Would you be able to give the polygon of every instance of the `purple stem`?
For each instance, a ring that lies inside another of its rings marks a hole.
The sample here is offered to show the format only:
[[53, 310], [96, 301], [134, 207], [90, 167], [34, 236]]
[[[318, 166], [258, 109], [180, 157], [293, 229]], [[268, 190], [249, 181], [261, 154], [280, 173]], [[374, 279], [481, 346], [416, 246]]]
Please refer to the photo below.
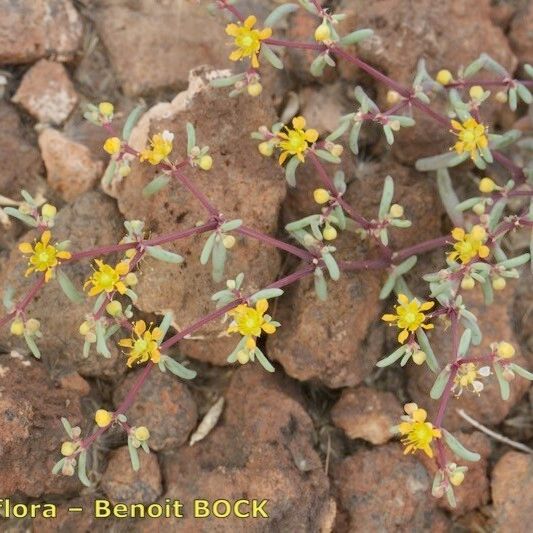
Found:
[[313, 259], [314, 257], [310, 252], [279, 240], [246, 226], [241, 226], [234, 231], [242, 235], [251, 237], [259, 241], [285, 251], [302, 259], [308, 261]]

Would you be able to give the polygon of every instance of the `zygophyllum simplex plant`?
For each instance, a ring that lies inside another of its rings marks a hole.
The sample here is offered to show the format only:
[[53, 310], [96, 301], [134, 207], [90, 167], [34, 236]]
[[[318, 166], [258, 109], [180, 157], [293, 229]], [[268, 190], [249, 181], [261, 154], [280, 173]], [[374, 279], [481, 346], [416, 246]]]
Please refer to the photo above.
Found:
[[[245, 226], [242, 220], [227, 220], [186, 174], [185, 169], [208, 172], [214, 163], [208, 147], [198, 146], [194, 125], [187, 124], [187, 158], [180, 162], [172, 159], [174, 135], [167, 131], [155, 133], [144, 150], [137, 152], [127, 142], [143, 108], [133, 110], [119, 137], [112, 125], [114, 106], [106, 101], [88, 108], [85, 118], [110, 132], [103, 149], [112, 156], [103, 182], [127, 178], [134, 160], [157, 167], [158, 175], [142, 190], [144, 195], [156, 194], [173, 179], [189, 190], [205, 209], [207, 220], [193, 228], [145, 239], [142, 220], [126, 221], [126, 234], [118, 244], [76, 252], [68, 251], [68, 242], [56, 243], [51, 235], [57, 209], [23, 191], [23, 202], [3, 210], [39, 231], [39, 240], [18, 246], [30, 263], [26, 274], [37, 278], [29, 292], [16, 303], [9, 288], [3, 300], [9, 313], [0, 320], [0, 325], [10, 324], [12, 335], [23, 336], [34, 356], [41, 357], [35, 340], [40, 336], [40, 324], [28, 315], [28, 307], [44, 284], [57, 280], [68, 298], [78, 303], [87, 297], [95, 297], [94, 309], [80, 326], [86, 357], [94, 344], [98, 354], [109, 358], [108, 341], [119, 330], [128, 332], [117, 344], [123, 348], [128, 366], [143, 364], [144, 368], [120, 405], [112, 412], [99, 408], [95, 414], [96, 430], [84, 437], [63, 418], [68, 438], [61, 446], [62, 457], [53, 470], [71, 476], [76, 470], [81, 481], [88, 486], [87, 449], [111, 426], [121, 427], [127, 435], [132, 467], [139, 469], [138, 448], [149, 452], [149, 428], [128, 426], [126, 414], [153, 368], [170, 372], [183, 379], [193, 379], [196, 373], [167, 355], [168, 349], [212, 320], [223, 317], [229, 318], [228, 332], [241, 336], [227, 362], [244, 364], [256, 360], [270, 373], [275, 370], [258, 346], [257, 338], [275, 333], [280, 324], [267, 314], [270, 299], [281, 296], [282, 288], [312, 274], [318, 299], [327, 299], [328, 279], [338, 281], [343, 271], [382, 269], [388, 274], [379, 297], [386, 300], [394, 291], [398, 301], [392, 312], [383, 315], [383, 320], [398, 329], [398, 349], [378, 362], [379, 367], [412, 361], [417, 365], [427, 364], [436, 377], [430, 398], [440, 401], [436, 418], [430, 423], [426, 410], [413, 403], [405, 404], [405, 414], [396, 428], [407, 453], [419, 450], [436, 459], [438, 469], [432, 486], [435, 497], [446, 495], [452, 507], [455, 503], [453, 487], [461, 484], [468, 469], [448, 460], [446, 447], [465, 461], [477, 461], [480, 455], [467, 449], [442, 425], [451, 396], [467, 391], [479, 394], [483, 389], [483, 380], [494, 374], [500, 386], [502, 400], [508, 399], [510, 383], [516, 374], [532, 381], [533, 374], [514, 362], [515, 348], [504, 339], [494, 341], [485, 355], [468, 356], [471, 346], [480, 344], [482, 336], [476, 317], [466, 306], [461, 294], [480, 284], [487, 304], [492, 304], [493, 292], [505, 289], [506, 278], [519, 278], [518, 268], [531, 261], [532, 251], [509, 258], [503, 240], [512, 230], [533, 228], [533, 167], [519, 167], [497, 150], [518, 140], [520, 132], [490, 133], [481, 116], [482, 103], [492, 96], [487, 87], [497, 88], [495, 99], [516, 109], [518, 97], [528, 104], [533, 100], [528, 88], [533, 82], [516, 80], [485, 53], [455, 76], [443, 69], [433, 79], [421, 61], [411, 88], [402, 86], [345, 49], [372, 35], [372, 30], [360, 29], [341, 37], [335, 29], [344, 15], [331, 13], [314, 0], [299, 0], [302, 7], [318, 18], [313, 42], [296, 42], [272, 38], [274, 25], [300, 7], [295, 4], [280, 5], [260, 25], [252, 14], [245, 18], [229, 0], [217, 0], [212, 7], [228, 13], [236, 19], [225, 27], [234, 47], [229, 59], [249, 62], [249, 67], [242, 73], [214, 79], [214, 87], [233, 86], [230, 96], [247, 92], [251, 97], [262, 94], [260, 66], [265, 60], [276, 68], [284, 68], [277, 48], [313, 49], [318, 54], [310, 68], [316, 77], [339, 59], [349, 61], [389, 88], [387, 110], [380, 110], [360, 86], [354, 89], [354, 111], [341, 119], [338, 128], [324, 139], [300, 115], [287, 124], [264, 125], [251, 135], [259, 141], [258, 150], [265, 157], [276, 156], [290, 186], [295, 186], [297, 167], [310, 161], [323, 185], [312, 193], [319, 212], [288, 224], [285, 229], [301, 246], [286, 243]], [[394, 202], [394, 180], [387, 175], [377, 216], [368, 220], [345, 201], [346, 184], [342, 170], [330, 177], [322, 161], [338, 165], [345, 152], [343, 138], [353, 154], [357, 154], [360, 129], [371, 121], [381, 127], [389, 145], [402, 127], [414, 127], [412, 108], [419, 109], [450, 131], [450, 152], [417, 161], [418, 170], [435, 172], [441, 199], [455, 227], [451, 234], [395, 251], [389, 244], [389, 231], [410, 227], [402, 206]], [[226, 282], [226, 288], [214, 294], [215, 310], [167, 338], [172, 316], [167, 313], [158, 326], [132, 320], [138, 265], [147, 254], [157, 260], [179, 264], [183, 257], [162, 248], [167, 243], [208, 233], [199, 261], [204, 265], [211, 261], [213, 280], [222, 282], [226, 257], [236, 243], [235, 235], [257, 239], [300, 258], [302, 267], [252, 295], [243, 291], [244, 273]], [[447, 169], [470, 160], [481, 171], [496, 162], [509, 171], [510, 179], [501, 185], [486, 175], [479, 180], [479, 195], [459, 202]], [[430, 293], [424, 298], [414, 297], [403, 276], [414, 267], [418, 254], [447, 246], [446, 267], [425, 276]], [[380, 257], [337, 262], [334, 243], [339, 231], [354, 231], [357, 236], [372, 239], [379, 245]], [[436, 319], [449, 326], [451, 345], [449, 363], [441, 368], [425, 332], [434, 328]], [[86, 297], [68, 278], [62, 266], [85, 259], [94, 259], [93, 271], [85, 282]], [[433, 97], [445, 93], [449, 102], [448, 115], [437, 113], [430, 106]], [[474, 79], [481, 69], [494, 73], [496, 78], [487, 82]], [[506, 214], [510, 200], [522, 202], [519, 214]], [[122, 254], [122, 259], [111, 265], [103, 260], [110, 254]], [[533, 78], [533, 67], [526, 65], [526, 72]]]

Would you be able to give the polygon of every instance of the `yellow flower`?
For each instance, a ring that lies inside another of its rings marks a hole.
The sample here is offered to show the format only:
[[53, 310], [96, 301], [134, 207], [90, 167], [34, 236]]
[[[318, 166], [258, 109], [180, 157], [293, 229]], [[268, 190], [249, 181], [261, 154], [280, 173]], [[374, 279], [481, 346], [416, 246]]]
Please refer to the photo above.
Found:
[[135, 428], [133, 432], [134, 436], [138, 441], [143, 442], [147, 441], [150, 437], [150, 433], [148, 429], [144, 426], [140, 426], [140, 427]]
[[453, 260], [459, 259], [462, 264], [468, 263], [476, 257], [484, 258], [488, 257], [490, 250], [484, 243], [487, 237], [485, 229], [479, 225], [475, 225], [469, 233], [465, 232], [465, 230], [461, 228], [455, 228], [452, 232], [452, 237], [457, 241], [453, 246], [454, 251], [448, 254], [448, 259]]
[[171, 153], [173, 146], [172, 146], [174, 134], [166, 130], [159, 134], [155, 134], [150, 141], [150, 148], [146, 148], [140, 152], [140, 161], [142, 162], [146, 160], [151, 164], [156, 165], [160, 163]]
[[513, 345], [507, 342], [503, 341], [497, 344], [496, 350], [498, 357], [502, 358], [503, 359], [509, 359], [515, 356], [515, 349]]
[[414, 332], [420, 328], [426, 329], [432, 329], [434, 325], [424, 323], [427, 317], [424, 312], [430, 309], [434, 306], [434, 302], [420, 302], [415, 297], [411, 302], [405, 294], [398, 294], [398, 303], [401, 304], [394, 307], [397, 314], [383, 314], [382, 320], [393, 323], [396, 322], [396, 326], [402, 330], [398, 336], [398, 341], [403, 344], [410, 333]]
[[19, 245], [19, 250], [24, 254], [29, 254], [29, 267], [24, 275], [29, 276], [33, 271], [45, 272], [45, 281], [47, 282], [51, 279], [55, 267], [59, 265], [61, 259], [70, 259], [71, 255], [70, 252], [58, 250], [56, 246], [50, 244], [51, 232], [47, 230], [42, 233], [40, 241], [35, 241], [33, 246], [28, 242], [24, 242]]
[[107, 293], [117, 290], [120, 294], [124, 294], [127, 290], [126, 284], [120, 278], [129, 272], [129, 265], [124, 262], [118, 263], [114, 268], [100, 260], [96, 259], [95, 262], [98, 267], [84, 285], [84, 289], [89, 284], [93, 285], [89, 292], [89, 296], [93, 296], [105, 291]]
[[401, 442], [405, 447], [404, 454], [413, 453], [417, 450], [423, 450], [431, 459], [433, 456], [433, 451], [430, 445], [434, 438], [441, 438], [441, 433], [440, 429], [434, 427], [430, 422], [426, 422], [427, 412], [413, 403], [406, 405], [404, 408], [407, 414], [401, 417], [403, 421], [399, 426], [399, 431], [402, 436]]
[[132, 338], [125, 339], [121, 339], [118, 344], [123, 347], [129, 348], [129, 356], [127, 364], [130, 368], [134, 362], [140, 364], [150, 360], [154, 363], [158, 363], [161, 355], [159, 349], [158, 341], [162, 339], [163, 334], [160, 328], [156, 327], [151, 330], [146, 325], [145, 321], [139, 320], [134, 325]]
[[318, 138], [318, 131], [314, 129], [305, 130], [306, 120], [301, 115], [292, 120], [293, 129], [286, 126], [285, 129], [287, 131], [278, 133], [278, 137], [282, 139], [279, 143], [279, 147], [283, 150], [279, 158], [279, 164], [283, 164], [286, 159], [289, 155], [296, 156], [302, 163], [304, 160], [304, 154], [309, 147], [309, 143], [314, 143]]
[[475, 160], [478, 156], [478, 150], [483, 149], [488, 147], [488, 139], [486, 135], [486, 127], [482, 124], [479, 123], [472, 117], [461, 123], [455, 120], [451, 120], [452, 127], [459, 139], [454, 146], [455, 151], [459, 154], [466, 152], [470, 153], [470, 157]]
[[460, 396], [464, 388], [478, 394], [484, 389], [483, 383], [476, 378], [481, 377], [488, 377], [490, 374], [490, 367], [485, 366], [478, 369], [474, 363], [464, 363], [459, 368], [455, 377], [452, 390], [458, 389], [457, 396]]
[[121, 148], [121, 140], [117, 137], [111, 137], [107, 139], [106, 138], [105, 144], [104, 142], [103, 148], [108, 154], [113, 155], [119, 153]]
[[242, 23], [237, 24], [233, 23], [227, 25], [225, 30], [228, 35], [234, 38], [234, 43], [237, 48], [230, 54], [229, 59], [233, 61], [241, 60], [245, 57], [251, 57], [251, 63], [253, 68], [259, 68], [258, 56], [261, 46], [261, 41], [269, 38], [272, 34], [272, 28], [265, 28], [261, 30], [253, 29], [253, 27], [257, 21], [256, 17], [251, 15]]
[[227, 330], [227, 333], [233, 333], [238, 332], [246, 338], [246, 349], [253, 350], [256, 346], [256, 338], [260, 336], [262, 332], [272, 334], [276, 332], [277, 323], [271, 321], [271, 317], [265, 314], [268, 308], [268, 302], [265, 298], [257, 301], [255, 308], [242, 304], [229, 311], [228, 314], [233, 320]]

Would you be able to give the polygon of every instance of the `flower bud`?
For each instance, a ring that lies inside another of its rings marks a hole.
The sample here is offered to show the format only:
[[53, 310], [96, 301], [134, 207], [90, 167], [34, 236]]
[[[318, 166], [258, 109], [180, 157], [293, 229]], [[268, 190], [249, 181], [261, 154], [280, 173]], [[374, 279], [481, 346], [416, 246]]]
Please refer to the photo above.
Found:
[[240, 350], [237, 355], [237, 359], [240, 364], [243, 365], [249, 362], [250, 359], [249, 356], [248, 352], [244, 350]]
[[449, 479], [451, 484], [455, 486], [457, 486], [461, 485], [464, 480], [465, 476], [464, 472], [463, 472], [459, 470], [456, 470], [449, 474]]
[[389, 90], [386, 95], [386, 100], [388, 104], [392, 105], [396, 104], [400, 101], [401, 97], [401, 96], [398, 92], [393, 90]]
[[120, 152], [121, 146], [121, 142], [119, 138], [117, 137], [109, 137], [105, 142], [103, 146], [104, 151], [111, 155], [116, 154]]
[[26, 325], [26, 330], [30, 335], [34, 334], [39, 331], [40, 327], [40, 321], [34, 318], [31, 318], [26, 321], [25, 327]]
[[134, 436], [138, 441], [143, 442], [147, 441], [150, 437], [150, 433], [148, 429], [144, 426], [141, 426], [134, 429]]
[[42, 216], [48, 219], [52, 219], [56, 216], [57, 212], [57, 208], [54, 206], [50, 204], [47, 203], [43, 205], [41, 210]]
[[474, 289], [475, 285], [475, 280], [470, 276], [466, 276], [462, 279], [461, 284], [461, 288], [464, 290], [470, 290]]
[[66, 457], [68, 457], [75, 453], [77, 446], [76, 444], [70, 441], [66, 441], [62, 443], [61, 448], [61, 454]]
[[102, 409], [98, 409], [95, 414], [95, 421], [98, 426], [102, 428], [107, 426], [112, 422], [113, 418], [113, 414], [110, 412], [106, 410]]
[[324, 22], [318, 26], [315, 31], [314, 36], [316, 41], [321, 42], [328, 40], [331, 38], [331, 31], [327, 23]]
[[99, 111], [104, 117], [108, 118], [112, 116], [114, 112], [114, 107], [112, 103], [108, 102], [101, 102], [98, 106]]
[[398, 131], [401, 129], [401, 124], [399, 120], [392, 120], [394, 121], [390, 121], [388, 125], [392, 130], [397, 132]]
[[475, 100], [479, 100], [483, 97], [484, 93], [484, 91], [482, 87], [478, 85], [473, 85], [475, 86], [470, 87], [469, 92], [470, 97]]
[[450, 71], [445, 69], [443, 69], [438, 72], [436, 77], [436, 81], [442, 85], [446, 85], [450, 83], [453, 79], [453, 77]]
[[127, 163], [123, 163], [119, 166], [118, 173], [120, 177], [124, 177], [128, 176], [131, 172], [131, 168], [129, 164]]
[[224, 236], [222, 241], [223, 245], [226, 249], [230, 249], [235, 245], [236, 241], [235, 237], [232, 235], [228, 235]]
[[404, 213], [404, 207], [398, 204], [394, 204], [390, 207], [389, 214], [392, 218], [398, 218], [402, 217]]
[[262, 92], [263, 88], [260, 82], [254, 82], [250, 83], [247, 87], [247, 91], [250, 96], [255, 97], [259, 96]]
[[426, 360], [426, 354], [425, 352], [421, 350], [416, 350], [412, 356], [412, 358], [413, 362], [418, 365], [422, 365]]
[[486, 231], [482, 226], [478, 225], [474, 225], [471, 231], [471, 235], [474, 239], [479, 240], [481, 241], [485, 239], [486, 235]]
[[483, 193], [491, 193], [499, 188], [496, 184], [492, 179], [488, 177], [485, 177], [480, 180], [479, 185], [479, 190]]
[[24, 323], [23, 321], [19, 319], [15, 319], [11, 324], [10, 329], [11, 334], [17, 336], [22, 336], [24, 333]]
[[330, 150], [330, 152], [333, 156], [338, 157], [340, 157], [342, 154], [344, 150], [343, 146], [339, 144], [334, 144]]
[[498, 91], [495, 95], [495, 99], [500, 103], [506, 103], [508, 99], [505, 91]]
[[338, 235], [337, 231], [334, 227], [330, 225], [326, 225], [326, 226], [322, 233], [323, 237], [326, 241], [330, 241], [334, 240], [337, 236]]
[[482, 202], [475, 204], [472, 209], [475, 214], [479, 216], [483, 214], [485, 211], [485, 206]]
[[106, 305], [106, 310], [109, 315], [114, 317], [118, 316], [122, 314], [122, 305], [119, 301], [113, 300]]
[[79, 333], [83, 336], [86, 336], [92, 329], [90, 324], [86, 321], [85, 321], [80, 325], [79, 329]]
[[272, 143], [267, 142], [263, 142], [258, 145], [258, 149], [262, 156], [268, 157], [272, 155], [274, 147], [273, 147]]
[[202, 170], [207, 171], [211, 169], [213, 164], [213, 160], [212, 157], [206, 154], [207, 155], [202, 156], [199, 161], [199, 165]]
[[505, 341], [503, 341], [498, 343], [497, 348], [497, 354], [500, 358], [509, 359], [507, 358], [512, 358], [515, 354], [515, 349], [513, 345]]
[[492, 286], [494, 290], [499, 291], [505, 289], [506, 285], [506, 281], [505, 278], [501, 277], [496, 277], [492, 282]]
[[132, 272], [131, 272], [127, 274], [124, 279], [125, 283], [129, 286], [136, 286], [138, 282], [138, 279], [136, 274]]
[[316, 203], [321, 205], [327, 202], [331, 199], [331, 195], [330, 194], [327, 190], [322, 188], [319, 188], [314, 190], [313, 195], [314, 200]]

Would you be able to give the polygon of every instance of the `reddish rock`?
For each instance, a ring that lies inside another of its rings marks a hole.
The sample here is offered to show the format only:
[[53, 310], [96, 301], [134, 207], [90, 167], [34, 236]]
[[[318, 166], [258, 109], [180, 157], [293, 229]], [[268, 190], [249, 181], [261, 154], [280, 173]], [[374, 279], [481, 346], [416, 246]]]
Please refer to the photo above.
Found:
[[[198, 144], [209, 146], [215, 164], [209, 172], [187, 169], [186, 174], [227, 219], [240, 218], [247, 225], [268, 234], [276, 234], [280, 204], [285, 194], [285, 184], [280, 167], [272, 160], [259, 155], [256, 141], [250, 140], [250, 132], [265, 124], [275, 123], [275, 118], [257, 99], [239, 98], [230, 106], [225, 96], [207, 86], [205, 73], [193, 73], [189, 92], [179, 94], [171, 104], [161, 104], [148, 111], [132, 134], [132, 143], [137, 149], [144, 147], [149, 130], [152, 134], [167, 129], [175, 133], [173, 158], [185, 157], [185, 125], [188, 120], [196, 126]], [[182, 328], [213, 310], [211, 295], [222, 288], [223, 284], [212, 282], [211, 265], [201, 266], [199, 258], [207, 236], [201, 235], [164, 246], [184, 256], [186, 261], [179, 266], [148, 259], [144, 261], [137, 291], [139, 298], [136, 305], [140, 310], [159, 314], [166, 310], [173, 310], [177, 327]], [[128, 177], [116, 185], [112, 193], [117, 197], [120, 210], [127, 219], [143, 219], [147, 233], [157, 235], [181, 229], [189, 229], [208, 217], [205, 208], [183, 187], [173, 180], [163, 191], [149, 198], [142, 197], [141, 191], [155, 176], [154, 168], [146, 163], [135, 163]], [[228, 254], [225, 275], [228, 279], [245, 272], [244, 290], [251, 293], [274, 281], [279, 272], [280, 262], [278, 251], [255, 240], [237, 236], [237, 244]], [[219, 337], [228, 326], [216, 320], [181, 344], [184, 355], [223, 365], [238, 341], [237, 337]]]
[[[94, 304], [94, 297], [81, 304], [74, 304], [64, 294], [56, 280], [47, 284], [29, 307], [29, 316], [40, 320], [43, 337], [37, 341], [43, 356], [43, 361], [55, 377], [76, 371], [83, 376], [116, 377], [126, 371], [125, 360], [112, 338], [108, 344], [112, 357], [108, 359], [96, 354], [93, 347], [87, 360], [82, 355], [83, 340], [78, 331], [87, 313], [92, 311]], [[124, 233], [121, 219], [118, 215], [114, 202], [100, 193], [90, 192], [80, 198], [77, 202], [62, 209], [56, 217], [56, 223], [52, 231], [53, 237], [56, 241], [71, 240], [71, 251], [79, 251], [93, 247], [112, 244], [118, 241]], [[35, 282], [35, 276], [25, 277], [24, 273], [27, 267], [27, 262], [16, 247], [11, 254], [5, 268], [0, 274], [0, 286], [5, 287], [9, 286], [15, 288], [15, 298], [21, 299]], [[88, 260], [63, 267], [71, 280], [80, 291], [91, 270]], [[0, 343], [7, 349], [15, 348], [22, 353], [28, 353], [24, 340], [9, 335], [9, 328], [1, 328], [0, 333]], [[36, 237], [36, 231], [31, 231], [20, 240], [32, 242]], [[113, 257], [108, 257], [109, 261], [113, 261]]]
[[[329, 484], [319, 457], [313, 448], [313, 424], [289, 382], [280, 375], [271, 375], [256, 367], [247, 366], [236, 371], [226, 395], [227, 403], [223, 417], [215, 429], [203, 440], [195, 445], [164, 456], [163, 471], [167, 484], [166, 498], [179, 496], [184, 505], [185, 516], [176, 527], [184, 530], [205, 531], [331, 531], [335, 515], [335, 504], [329, 494]], [[196, 497], [213, 501], [219, 499], [267, 499], [266, 509], [269, 518], [238, 518], [231, 516], [225, 519], [207, 518], [200, 521], [192, 517], [193, 501]], [[151, 524], [151, 531], [157, 531], [156, 524]]]
[[[457, 414], [457, 409], [464, 409], [466, 413], [485, 425], [495, 425], [504, 420], [512, 408], [522, 397], [532, 383], [518, 376], [510, 384], [511, 395], [508, 401], [502, 400], [495, 375], [482, 379], [485, 387], [479, 396], [466, 390], [458, 399], [452, 396], [443, 425], [449, 430], [468, 429], [472, 426]], [[511, 319], [513, 287], [509, 286], [504, 291], [495, 293], [494, 304], [485, 307], [481, 291], [477, 289], [464, 294], [465, 306], [478, 317], [478, 324], [484, 336], [481, 346], [472, 348], [468, 355], [473, 357], [486, 354], [490, 343], [504, 340], [514, 345], [516, 349], [515, 363], [530, 369], [520, 351], [520, 347], [513, 331]], [[409, 368], [409, 390], [412, 400], [427, 409], [431, 417], [436, 414], [438, 402], [429, 399], [429, 392], [435, 380], [435, 375], [425, 368]], [[442, 365], [449, 360], [451, 341], [449, 331], [444, 331], [442, 325], [438, 324], [430, 337], [431, 344], [436, 355]]]
[[19, 87], [12, 100], [14, 102], [19, 104], [40, 123], [58, 125], [65, 121], [77, 104], [78, 98], [77, 94], [65, 68], [62, 64], [43, 59], [38, 62], [25, 74]]
[[79, 424], [82, 420], [79, 394], [59, 387], [55, 387], [47, 375], [43, 365], [34, 359], [23, 357], [17, 358], [6, 355], [0, 355], [0, 477], [2, 481], [0, 488], [0, 498], [11, 496], [16, 493], [37, 498], [45, 494], [72, 494], [79, 486], [79, 481], [75, 478], [51, 475], [53, 464], [61, 458], [60, 451], [61, 442], [67, 439], [60, 421], [60, 417], [67, 417], [73, 426]]
[[403, 412], [402, 407], [393, 393], [381, 391], [365, 386], [360, 386], [354, 389], [345, 389], [340, 399], [334, 406], [331, 412], [332, 422], [344, 431], [350, 439], [363, 439], [376, 445], [383, 444], [390, 440], [393, 436], [391, 429], [398, 421]]
[[320, 134], [329, 134], [339, 126], [340, 119], [342, 115], [350, 113], [353, 108], [353, 104], [346, 99], [347, 87], [341, 83], [337, 83], [317, 89], [316, 87], [306, 87], [301, 90], [299, 94], [300, 106], [300, 114], [305, 117], [309, 126], [318, 130]]
[[124, 446], [110, 453], [109, 462], [101, 480], [101, 487], [112, 503], [139, 503], [150, 504], [156, 502], [162, 491], [162, 479], [157, 457], [154, 453], [147, 454], [143, 451], [139, 450], [140, 468], [138, 472], [133, 471], [127, 446]]
[[[466, 3], [444, 3], [437, 5], [430, 0], [422, 0], [415, 10], [408, 1], [386, 0], [369, 4], [361, 0], [343, 0], [338, 10], [349, 15], [341, 24], [343, 31], [347, 32], [362, 28], [370, 28], [374, 30], [374, 36], [357, 44], [357, 55], [395, 80], [409, 86], [413, 80], [419, 59], [425, 58], [429, 73], [435, 73], [444, 67], [454, 73], [460, 67], [468, 64], [484, 52], [490, 55], [513, 73], [517, 61], [510, 48], [503, 31], [491, 22], [491, 0], [480, 0], [473, 11]], [[343, 76], [351, 80], [358, 77], [360, 70], [344, 61], [341, 68]]]
[[443, 532], [449, 530], [448, 520], [436, 508], [436, 503], [431, 494], [432, 481], [425, 469], [413, 455], [404, 456], [400, 444], [390, 444], [370, 450], [361, 450], [343, 460], [333, 471], [333, 479], [337, 489], [340, 518], [337, 530], [353, 532], [382, 531], [408, 532], [413, 531]]
[[526, 531], [531, 518], [531, 509], [533, 509], [533, 456], [513, 451], [509, 451], [501, 458], [494, 468], [492, 478], [492, 495], [495, 517], [495, 530], [499, 533], [510, 531]]
[[0, 6], [0, 64], [17, 64], [28, 63], [46, 56], [50, 56], [60, 61], [67, 61], [73, 58], [80, 45], [83, 29], [81, 19], [70, 0], [19, 0], [15, 2], [3, 2]]
[[[25, 189], [35, 197], [42, 196], [50, 198], [50, 190], [45, 181], [40, 175], [42, 167], [42, 163], [38, 149], [28, 141], [27, 133], [23, 127], [14, 107], [0, 100], [0, 121], [2, 125], [0, 132], [0, 158], [2, 162], [0, 169], [0, 188], [1, 194], [15, 201], [21, 201], [20, 189]], [[14, 219], [10, 219], [8, 227], [0, 226], [0, 247], [10, 247], [17, 236], [22, 233], [24, 226]]]
[[108, 3], [98, 7], [94, 12], [97, 30], [106, 47], [113, 67], [125, 93], [130, 96], [134, 96], [167, 88], [182, 89], [186, 87], [190, 69], [200, 65], [209, 64], [219, 68], [230, 65], [228, 58], [231, 43], [224, 31], [224, 18], [211, 16], [207, 13], [205, 4], [183, 2], [179, 0], [170, 0], [163, 4], [156, 0], [128, 0], [118, 5]]
[[[93, 511], [96, 495], [94, 493], [85, 495], [66, 501], [59, 502], [57, 509], [57, 517], [52, 519], [38, 516], [32, 522], [33, 527], [30, 531], [42, 533], [49, 533], [77, 531], [82, 532], [90, 531], [96, 533], [107, 533], [110, 529], [115, 533], [127, 533], [132, 531], [133, 521], [125, 518], [96, 518]], [[70, 512], [68, 507], [81, 507], [84, 512]], [[20, 519], [14, 519], [15, 525], [19, 525], [16, 522], [20, 523]]]
[[103, 173], [103, 165], [101, 161], [95, 160], [87, 147], [68, 138], [60, 132], [47, 127], [39, 136], [39, 144], [47, 173], [47, 179], [50, 186], [60, 194], [67, 201], [73, 201], [87, 191], [93, 188]]
[[[177, 449], [186, 442], [197, 421], [197, 406], [187, 386], [177, 377], [169, 373], [163, 373], [155, 366], [143, 387], [135, 403], [128, 411], [128, 423], [133, 426], [147, 426], [150, 432], [149, 446], [155, 451]], [[114, 392], [113, 397], [115, 406], [119, 405], [133, 385], [140, 371], [136, 371], [129, 374], [126, 378]]]
[[512, 48], [517, 57], [520, 64], [531, 63], [533, 59], [533, 44], [531, 36], [531, 29], [533, 26], [533, 4], [526, 2], [521, 9], [517, 11], [512, 21], [509, 36]]

